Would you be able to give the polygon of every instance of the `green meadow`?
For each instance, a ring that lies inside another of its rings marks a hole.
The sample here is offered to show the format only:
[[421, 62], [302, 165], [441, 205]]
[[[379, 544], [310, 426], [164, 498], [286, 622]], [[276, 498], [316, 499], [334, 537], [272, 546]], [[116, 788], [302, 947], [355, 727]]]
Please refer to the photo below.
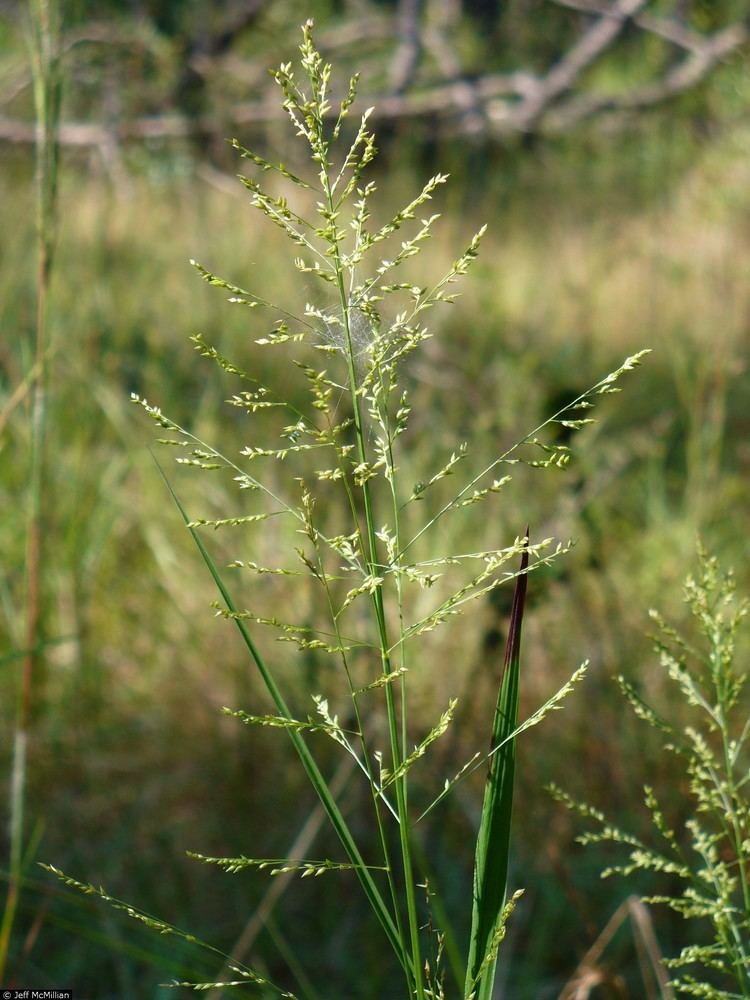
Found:
[[[191, 267], [190, 260], [300, 316], [308, 303], [324, 310], [328, 289], [293, 265], [296, 251], [233, 175], [253, 169], [224, 151], [212, 167], [181, 146], [129, 146], [117, 171], [79, 151], [63, 148], [59, 170], [58, 232], [48, 288], [40, 642], [29, 714], [21, 892], [9, 936], [6, 981], [20, 987], [73, 988], [75, 996], [130, 1000], [191, 994], [159, 984], [221, 977], [222, 962], [184, 938], [158, 934], [93, 896], [75, 893], [36, 865], [43, 861], [229, 953], [301, 998], [401, 998], [398, 967], [350, 870], [299, 880], [250, 870], [231, 875], [186, 855], [282, 858], [302, 844], [304, 857], [337, 858], [342, 852], [284, 732], [240, 725], [222, 707], [263, 715], [276, 711], [235, 628], [212, 605], [220, 596], [165, 483], [165, 475], [190, 519], [240, 518], [261, 508], [224, 470], [179, 465], [131, 394], [149, 401], [193, 437], [232, 455], [267, 444], [279, 430], [276, 412], [227, 406], [238, 380], [195, 350], [195, 335], [302, 411], [310, 388], [279, 347], [258, 346], [271, 327], [260, 309], [239, 309]], [[643, 348], [652, 352], [597, 404], [592, 425], [548, 428], [547, 445], [572, 449], [565, 468], [514, 465], [512, 488], [438, 522], [432, 541], [441, 552], [491, 551], [528, 536], [531, 547], [551, 537], [570, 549], [529, 574], [520, 662], [520, 721], [529, 717], [587, 660], [588, 674], [543, 725], [517, 737], [508, 889], [525, 888], [503, 939], [493, 995], [515, 1000], [557, 998], [606, 924], [630, 896], [674, 892], [674, 873], [636, 871], [629, 880], [599, 878], [618, 852], [607, 843], [580, 846], [581, 821], [545, 790], [552, 782], [640, 836], [650, 827], [641, 786], [655, 785], [672, 822], [683, 823], [692, 809], [675, 759], [629, 709], [614, 679], [621, 674], [684, 727], [691, 713], [659, 666], [649, 609], [692, 636], [682, 581], [697, 570], [699, 542], [750, 592], [750, 380], [750, 125], [735, 107], [748, 86], [747, 70], [734, 63], [706, 84], [712, 117], [684, 99], [612, 131], [591, 125], [564, 136], [488, 145], [442, 141], [427, 149], [403, 131], [390, 131], [372, 168], [374, 225], [382, 225], [438, 171], [451, 174], [423, 211], [442, 216], [410, 267], [408, 280], [423, 287], [448, 270], [482, 224], [489, 227], [456, 299], [428, 316], [432, 336], [403, 361], [399, 383], [412, 407], [397, 470], [406, 497], [467, 441], [472, 468], [481, 469]], [[32, 149], [7, 144], [0, 159], [0, 702], [0, 782], [9, 801], [24, 652], [38, 247]], [[413, 802], [426, 805], [465, 760], [488, 748], [514, 593], [512, 579], [419, 637], [409, 668], [408, 748], [430, 733], [451, 697], [458, 699], [452, 723], [409, 774]], [[469, 930], [474, 838], [482, 815], [484, 771], [476, 770], [416, 828], [411, 857], [422, 878], [439, 887], [447, 997]], [[260, 524], [198, 532], [240, 608], [320, 628], [316, 581], [228, 568], [237, 561], [284, 567], [298, 543], [299, 527], [275, 516]], [[322, 694], [343, 725], [354, 726], [351, 706], [331, 658], [258, 624], [256, 642], [297, 718], [316, 714], [309, 692]], [[642, 942], [631, 913], [594, 961], [600, 975], [587, 998], [662, 996], [643, 973]], [[378, 847], [366, 790], [335, 741], [311, 735], [319, 767], [333, 788], [345, 820], [368, 858]], [[656, 906], [647, 913], [661, 955], [708, 939], [706, 930]], [[297, 475], [311, 475], [311, 458], [261, 460], [264, 490], [286, 497]], [[336, 483], [323, 481], [315, 505], [323, 531], [349, 513]], [[301, 170], [291, 139], [279, 130], [241, 141]], [[375, 743], [388, 744], [385, 700], [363, 722]], [[417, 614], [429, 615], [430, 587], [413, 597]], [[749, 644], [740, 631], [735, 654], [740, 672]], [[279, 996], [261, 984], [254, 995]]]

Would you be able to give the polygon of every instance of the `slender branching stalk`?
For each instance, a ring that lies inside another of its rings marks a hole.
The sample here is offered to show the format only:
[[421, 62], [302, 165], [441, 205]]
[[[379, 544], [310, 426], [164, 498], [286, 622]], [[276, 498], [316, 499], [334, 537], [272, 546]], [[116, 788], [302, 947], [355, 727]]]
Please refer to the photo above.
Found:
[[37, 295], [30, 413], [31, 437], [26, 562], [26, 602], [25, 643], [14, 739], [10, 804], [10, 872], [8, 892], [0, 934], [0, 982], [3, 981], [9, 953], [11, 935], [18, 903], [23, 862], [24, 817], [27, 777], [27, 750], [34, 689], [44, 642], [42, 614], [44, 555], [45, 442], [47, 418], [48, 301], [55, 246], [58, 163], [57, 127], [60, 113], [61, 83], [59, 56], [60, 18], [57, 0], [30, 0], [30, 49], [37, 128], [36, 161]]
[[628, 876], [639, 870], [666, 875], [682, 886], [681, 891], [648, 897], [645, 902], [664, 904], [685, 918], [708, 921], [714, 939], [707, 945], [690, 944], [664, 964], [674, 969], [699, 969], [682, 973], [670, 985], [677, 993], [718, 1000], [750, 997], [750, 899], [748, 895], [748, 867], [750, 863], [750, 797], [748, 793], [750, 712], [744, 690], [746, 673], [735, 660], [736, 633], [750, 605], [736, 598], [733, 576], [720, 571], [717, 560], [700, 551], [700, 573], [686, 582], [685, 596], [701, 641], [694, 645], [674, 630], [654, 610], [650, 613], [658, 626], [657, 649], [662, 667], [674, 687], [680, 717], [673, 710], [659, 714], [644, 698], [632, 682], [620, 676], [619, 683], [636, 716], [661, 734], [665, 750], [676, 755], [684, 767], [690, 803], [683, 829], [675, 828], [668, 819], [669, 803], [667, 792], [645, 786], [645, 802], [654, 828], [656, 847], [608, 822], [600, 811], [551, 786], [554, 795], [597, 827], [579, 838], [583, 844], [610, 841], [627, 847], [630, 861], [610, 867], [601, 874]]
[[[197, 351], [242, 385], [228, 402], [251, 418], [262, 412], [280, 436], [268, 445], [248, 444], [237, 453], [217, 448], [140, 397], [134, 397], [161, 430], [160, 440], [182, 465], [232, 478], [243, 509], [220, 517], [190, 517], [171, 480], [166, 484], [219, 591], [218, 614], [233, 622], [274, 705], [272, 714], [237, 705], [225, 710], [244, 725], [284, 729], [339, 840], [344, 857], [291, 859], [192, 854], [227, 871], [251, 870], [304, 877], [357, 878], [403, 977], [404, 995], [415, 1000], [446, 997], [442, 957], [447, 943], [461, 1000], [489, 1000], [507, 920], [521, 894], [507, 887], [516, 739], [556, 709], [585, 672], [585, 665], [535, 713], [519, 723], [520, 639], [527, 575], [556, 559], [568, 546], [549, 538], [531, 541], [528, 531], [504, 545], [464, 552], [436, 552], [436, 523], [499, 501], [518, 463], [549, 470], [566, 466], [571, 453], [550, 434], [562, 425], [573, 432], [592, 421], [587, 412], [642, 358], [638, 353], [455, 488], [450, 485], [470, 457], [468, 444], [459, 444], [426, 481], [415, 484], [409, 473], [409, 402], [404, 365], [431, 335], [424, 321], [428, 310], [457, 298], [453, 287], [476, 260], [484, 228], [475, 234], [447, 271], [423, 287], [408, 278], [408, 262], [420, 252], [439, 216], [420, 217], [447, 177], [434, 175], [410, 203], [379, 228], [370, 223], [375, 185], [362, 176], [377, 153], [367, 110], [352, 129], [347, 120], [357, 94], [356, 76], [333, 111], [331, 68], [316, 50], [308, 21], [300, 48], [303, 79], [286, 63], [275, 72], [284, 107], [315, 168], [304, 178], [232, 141], [252, 173], [241, 177], [256, 209], [287, 235], [295, 248], [294, 266], [308, 284], [307, 303], [275, 305], [266, 292], [261, 296], [193, 261], [202, 279], [227, 293], [233, 306], [274, 317], [254, 345], [287, 359], [301, 391], [294, 393], [287, 378], [278, 392], [260, 383], [247, 365], [228, 359], [199, 334], [193, 338]], [[444, 709], [432, 727], [417, 733], [409, 711], [410, 675], [420, 668], [426, 634], [439, 630], [493, 590], [513, 580], [517, 590], [493, 727], [485, 746], [427, 796], [412, 776], [455, 719], [457, 705], [449, 677], [435, 678], [436, 690], [445, 691]], [[427, 872], [417, 827], [462, 779], [478, 767], [487, 768], [487, 786], [476, 848], [471, 937], [465, 956], [457, 955], [435, 876]], [[206, 529], [241, 530], [247, 539], [256, 528], [295, 533], [286, 560], [270, 566], [246, 558], [233, 560], [230, 567], [252, 577], [275, 576], [318, 597], [309, 620], [285, 620], [262, 607], [262, 587], [251, 589], [253, 607], [244, 609], [204, 541]], [[266, 652], [260, 633], [270, 629], [280, 641], [309, 655], [330, 658], [341, 686], [309, 693], [311, 711], [293, 713], [280, 679], [277, 657]], [[360, 846], [319, 767], [314, 746], [321, 739], [354, 759], [375, 837]], [[368, 722], [377, 712], [386, 716], [385, 746], [379, 747]], [[290, 473], [274, 480], [266, 468], [273, 463]], [[342, 691], [348, 724], [338, 722]]]

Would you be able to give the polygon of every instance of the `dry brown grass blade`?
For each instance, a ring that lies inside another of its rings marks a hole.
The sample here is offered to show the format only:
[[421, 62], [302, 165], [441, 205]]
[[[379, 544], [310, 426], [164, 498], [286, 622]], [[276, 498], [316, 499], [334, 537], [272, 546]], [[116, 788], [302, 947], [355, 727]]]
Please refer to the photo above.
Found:
[[630, 918], [645, 994], [646, 1000], [674, 1000], [674, 994], [665, 969], [648, 908], [638, 896], [630, 896], [617, 908], [579, 963], [573, 974], [561, 991], [558, 1000], [588, 1000], [596, 987], [611, 981], [612, 974], [602, 967], [601, 960], [604, 952], [623, 923]]
[[[231, 963], [241, 963], [251, 950], [258, 936], [271, 916], [274, 909], [294, 877], [294, 872], [289, 871], [274, 878], [245, 925], [230, 954]], [[319, 802], [312, 811], [285, 856], [291, 861], [305, 857], [326, 819], [326, 813]], [[331, 796], [337, 797], [345, 788], [356, 767], [353, 757], [347, 756], [340, 764], [330, 783]], [[225, 993], [220, 987], [207, 993], [207, 1000], [219, 1000]], [[229, 968], [224, 968], [216, 979], [223, 980]]]

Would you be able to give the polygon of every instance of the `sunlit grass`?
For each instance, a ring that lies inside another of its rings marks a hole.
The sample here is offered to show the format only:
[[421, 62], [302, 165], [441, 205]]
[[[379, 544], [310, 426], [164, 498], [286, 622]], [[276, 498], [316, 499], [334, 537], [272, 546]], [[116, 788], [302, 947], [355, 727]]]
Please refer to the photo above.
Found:
[[[528, 473], [528, 505], [521, 515], [557, 534], [579, 538], [564, 581], [550, 574], [526, 632], [528, 705], [562, 679], [571, 656], [591, 655], [597, 676], [638, 660], [645, 607], [654, 602], [678, 614], [678, 584], [691, 558], [696, 530], [703, 529], [715, 549], [737, 544], [735, 526], [748, 508], [741, 477], [750, 459], [745, 442], [748, 397], [742, 350], [749, 312], [746, 158], [739, 138], [716, 146], [656, 202], [634, 203], [630, 216], [597, 208], [583, 189], [579, 205], [503, 207], [477, 203], [464, 218], [445, 218], [441, 235], [425, 250], [423, 268], [439, 272], [484, 216], [493, 219], [471, 288], [436, 324], [437, 338], [409, 375], [417, 408], [408, 474], [417, 482], [447, 445], [448, 415], [473, 440], [478, 459], [549, 411], [549, 401], [579, 387], [645, 341], [657, 349], [647, 368], [629, 388], [628, 407], [609, 407], [604, 450], [598, 429], [587, 430], [578, 473], [557, 478]], [[60, 241], [64, 272], [53, 286], [56, 383], [50, 472], [59, 542], [50, 574], [52, 636], [65, 640], [50, 650], [49, 697], [56, 710], [34, 811], [55, 815], [68, 791], [68, 777], [54, 766], [61, 744], [96, 788], [120, 773], [152, 797], [164, 791], [157, 772], [182, 767], [195, 749], [186, 731], [199, 732], [218, 759], [234, 741], [211, 713], [249, 685], [238, 647], [204, 613], [214, 593], [201, 578], [171, 515], [127, 399], [130, 390], [157, 397], [169, 413], [209, 436], [215, 431], [227, 385], [196, 357], [186, 335], [198, 331], [240, 361], [249, 335], [245, 323], [192, 275], [186, 259], [196, 255], [224, 275], [253, 268], [260, 283], [302, 300], [307, 292], [275, 268], [282, 239], [252, 222], [239, 184], [236, 197], [190, 175], [163, 184], [136, 174], [125, 191], [109, 179], [68, 168], [63, 177], [64, 222]], [[1, 316], [4, 330], [29, 329], [31, 229], [27, 177], [9, 172], [3, 179], [2, 225], [19, 251], [3, 259]], [[495, 631], [504, 629], [508, 607], [486, 603], [476, 632], [440, 643], [427, 639], [426, 660], [454, 667], [458, 689], [474, 684], [479, 717], [493, 698], [483, 674]], [[2, 428], [0, 490], [5, 510], [14, 511], [23, 484], [21, 456], [28, 445], [22, 408], [15, 408]], [[570, 706], [570, 724], [560, 736], [567, 755], [593, 761], [606, 750], [606, 735], [587, 740], [584, 714], [596, 705], [604, 732], [619, 716], [596, 686], [585, 707]], [[17, 649], [22, 577], [14, 569], [2, 580], [2, 648]], [[27, 371], [29, 358], [19, 338], [3, 338], [0, 413]], [[77, 758], [77, 731], [93, 703], [103, 729], [112, 726], [133, 749], [118, 758], [110, 733]], [[422, 724], [445, 706], [430, 671], [414, 671], [413, 720]], [[224, 486], [180, 479], [180, 495], [207, 514], [228, 509]], [[0, 525], [0, 544], [11, 568], [21, 565], [20, 510]], [[180, 801], [162, 797], [163, 825], [189, 811], [190, 782], [184, 781]], [[258, 561], [267, 562], [288, 537], [274, 528], [264, 535]], [[139, 726], [171, 733], [155, 759]], [[78, 828], [83, 837], [97, 829], [104, 807], [100, 798]], [[486, 526], [486, 534], [518, 529], [515, 510]], [[468, 535], [469, 523], [456, 521], [444, 541], [461, 548]], [[530, 745], [536, 771], [544, 772], [550, 754], [544, 741]], [[383, 184], [386, 203], [396, 205], [402, 193]], [[197, 796], [207, 811], [211, 783], [207, 779]], [[67, 840], [49, 825], [48, 840]], [[617, 777], [606, 791], [617, 796]]]

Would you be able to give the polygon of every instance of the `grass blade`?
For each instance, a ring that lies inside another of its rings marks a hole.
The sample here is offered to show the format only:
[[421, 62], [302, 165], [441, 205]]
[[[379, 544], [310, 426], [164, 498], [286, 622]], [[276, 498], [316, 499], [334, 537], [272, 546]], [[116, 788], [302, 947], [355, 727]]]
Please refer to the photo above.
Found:
[[[355, 870], [363, 889], [389, 940], [401, 964], [407, 969], [411, 966], [411, 958], [405, 952], [393, 918], [361, 855], [347, 824], [301, 734], [289, 728], [287, 732], [309, 779], [321, 802]], [[255, 663], [280, 715], [290, 720], [292, 716], [280, 691], [242, 619], [237, 616], [233, 619], [250, 654]], [[194, 528], [189, 527], [190, 521], [185, 510], [157, 461], [158, 467], [166, 486], [186, 525], [229, 611], [236, 615], [237, 609], [220, 575], [217, 567]]]
[[506, 898], [515, 762], [515, 739], [507, 739], [517, 727], [519, 689], [521, 632], [527, 585], [528, 551], [524, 551], [515, 590], [499, 695], [494, 718], [491, 746], [503, 745], [491, 759], [485, 789], [475, 860], [471, 933], [465, 992], [466, 997], [473, 996], [478, 1000], [491, 1000], [497, 958], [486, 961], [500, 926]]

